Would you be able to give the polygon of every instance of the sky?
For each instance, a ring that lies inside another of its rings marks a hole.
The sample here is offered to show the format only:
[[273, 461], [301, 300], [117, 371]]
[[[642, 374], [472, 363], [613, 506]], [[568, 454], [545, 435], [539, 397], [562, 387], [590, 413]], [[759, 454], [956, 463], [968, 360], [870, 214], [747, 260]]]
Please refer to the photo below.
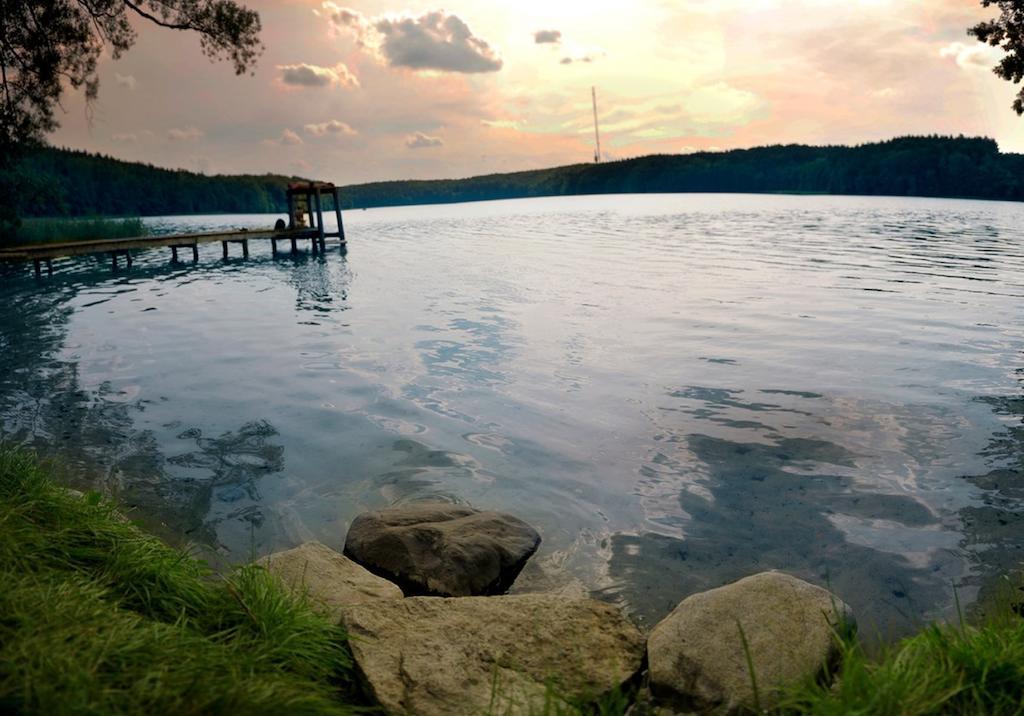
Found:
[[346, 184], [387, 179], [458, 177], [592, 161], [594, 152], [591, 88], [596, 86], [604, 159], [785, 143], [855, 144], [909, 134], [962, 134], [994, 137], [1004, 151], [1024, 152], [1024, 122], [1010, 107], [1016, 87], [990, 72], [1001, 53], [966, 36], [966, 27], [995, 14], [975, 0], [544, 0], [487, 1], [349, 0], [242, 0], [261, 14], [265, 50], [251, 76], [236, 76], [228, 63], [209, 63], [195, 36], [138, 22], [139, 41], [121, 60], [101, 59], [99, 99], [88, 107], [80, 95], [68, 94], [52, 144], [103, 153], [123, 159], [210, 173], [285, 173]]

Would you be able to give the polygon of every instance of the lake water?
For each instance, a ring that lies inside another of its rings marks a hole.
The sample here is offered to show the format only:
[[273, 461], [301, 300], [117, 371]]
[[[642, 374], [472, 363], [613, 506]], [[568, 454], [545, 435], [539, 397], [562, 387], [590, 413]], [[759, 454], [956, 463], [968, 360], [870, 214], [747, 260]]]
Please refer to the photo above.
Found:
[[[59, 261], [54, 276], [37, 281], [26, 267], [2, 269], [0, 336], [0, 432], [65, 460], [69, 482], [113, 494], [161, 534], [220, 562], [238, 562], [314, 538], [340, 550], [350, 519], [361, 510], [432, 496], [515, 513], [540, 529], [544, 544], [521, 579], [523, 588], [580, 589], [619, 603], [650, 624], [685, 596], [764, 569], [779, 568], [834, 588], [877, 633], [896, 634], [922, 620], [951, 614], [954, 584], [965, 602], [1024, 556], [1024, 497], [1021, 369], [1024, 346], [1024, 207], [1015, 204], [919, 199], [716, 195], [647, 195], [560, 198], [348, 212], [348, 253], [270, 257], [269, 245], [252, 245], [250, 259], [221, 260], [219, 244], [203, 246], [198, 265], [169, 263], [169, 249], [138, 252], [133, 268], [112, 272], [105, 256]], [[268, 225], [270, 215], [151, 219], [158, 231]]]

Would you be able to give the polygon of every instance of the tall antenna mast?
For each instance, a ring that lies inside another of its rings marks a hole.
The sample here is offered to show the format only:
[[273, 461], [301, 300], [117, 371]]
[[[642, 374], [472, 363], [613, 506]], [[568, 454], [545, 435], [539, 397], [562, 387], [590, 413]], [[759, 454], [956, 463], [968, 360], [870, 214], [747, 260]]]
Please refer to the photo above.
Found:
[[595, 163], [600, 163], [601, 159], [601, 154], [597, 107], [596, 98], [596, 89], [592, 85], [592, 96], [594, 121], [595, 141], [595, 152], [594, 159]]

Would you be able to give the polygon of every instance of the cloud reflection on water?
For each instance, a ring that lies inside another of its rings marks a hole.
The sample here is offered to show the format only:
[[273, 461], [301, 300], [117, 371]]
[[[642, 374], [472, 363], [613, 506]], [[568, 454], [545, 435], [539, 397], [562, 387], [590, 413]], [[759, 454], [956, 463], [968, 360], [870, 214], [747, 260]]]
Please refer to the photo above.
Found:
[[[545, 541], [534, 561], [539, 582], [595, 589], [653, 620], [686, 594], [772, 565], [831, 582], [883, 631], [950, 610], [954, 580], [967, 600], [1024, 540], [1018, 524], [1020, 436], [1008, 428], [1020, 416], [1020, 402], [1002, 401], [1020, 344], [1020, 207], [989, 203], [872, 198], [696, 196], [566, 197], [562, 198], [359, 212], [351, 216], [352, 254], [266, 256], [270, 247], [250, 247], [252, 258], [221, 261], [216, 247], [204, 247], [199, 264], [170, 265], [165, 252], [142, 252], [131, 269], [112, 274], [103, 258], [60, 262], [52, 279], [4, 278], [0, 296], [19, 308], [0, 320], [0, 419], [4, 433], [62, 455], [102, 487], [136, 504], [176, 540], [191, 538], [231, 562], [314, 538], [340, 548], [348, 521], [362, 509], [429, 496], [510, 511], [539, 526]], [[203, 217], [185, 223], [213, 227], [266, 223], [266, 217]]]

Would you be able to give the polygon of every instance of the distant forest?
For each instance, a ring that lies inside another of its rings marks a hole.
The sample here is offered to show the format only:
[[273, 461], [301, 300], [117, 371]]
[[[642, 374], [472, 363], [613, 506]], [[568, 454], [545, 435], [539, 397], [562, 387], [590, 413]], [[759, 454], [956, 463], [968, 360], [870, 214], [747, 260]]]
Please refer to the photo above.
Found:
[[183, 170], [171, 170], [140, 163], [127, 162], [88, 152], [46, 147], [29, 154], [15, 169], [22, 190], [17, 211], [21, 217], [54, 216], [146, 216], [215, 213], [263, 213], [287, 211], [284, 192], [287, 183], [299, 178], [276, 175], [223, 175], [211, 176]]
[[383, 182], [346, 187], [344, 197], [356, 207], [436, 203], [575, 194], [690, 192], [791, 193], [957, 197], [1014, 200], [1024, 200], [1024, 155], [1001, 154], [994, 139], [937, 137], [908, 137], [854, 147], [785, 145], [721, 152], [705, 152], [683, 155], [655, 155], [598, 164], [579, 164], [548, 169], [451, 180]]
[[[345, 208], [441, 203], [576, 194], [683, 192], [736, 192], [883, 195], [1024, 200], [1024, 154], [1001, 154], [995, 141], [985, 138], [935, 137], [907, 137], [853, 147], [788, 145], [682, 155], [655, 155], [598, 164], [580, 164], [547, 169], [446, 180], [377, 182], [346, 187], [343, 194]], [[86, 215], [122, 216], [201, 213], [284, 212], [284, 185], [297, 178], [277, 175], [209, 176], [186, 171], [173, 171], [78, 151], [47, 148], [30, 155], [17, 170], [25, 177], [21, 185], [39, 187], [20, 208], [21, 216]]]

